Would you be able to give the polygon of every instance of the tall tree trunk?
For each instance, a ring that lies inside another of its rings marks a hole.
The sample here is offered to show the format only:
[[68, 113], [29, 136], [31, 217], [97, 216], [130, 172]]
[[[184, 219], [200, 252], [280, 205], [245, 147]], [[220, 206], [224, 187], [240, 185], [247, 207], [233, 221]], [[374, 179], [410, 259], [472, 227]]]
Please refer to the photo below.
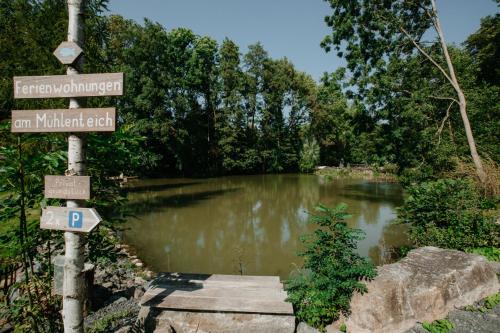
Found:
[[463, 122], [468, 143], [472, 159], [475, 166], [477, 175], [482, 183], [486, 183], [487, 176], [484, 170], [480, 156], [477, 152], [476, 145], [468, 117], [467, 112], [467, 105], [465, 96], [460, 86], [455, 73], [454, 67], [449, 54], [437, 11], [435, 0], [432, 0], [432, 4], [434, 13], [433, 17], [434, 25], [438, 34], [441, 45], [448, 68], [450, 76], [451, 82], [458, 96], [460, 113]]
[[[84, 333], [83, 320], [83, 279], [84, 257], [85, 238], [83, 234], [71, 232], [65, 232], [65, 256], [63, 290], [63, 311], [64, 333]], [[68, 0], [68, 12], [69, 16], [68, 29], [68, 40], [76, 43], [83, 49], [84, 40], [83, 35], [83, 22], [84, 0]], [[71, 175], [83, 175], [85, 171], [84, 138], [82, 134], [71, 134], [68, 139], [68, 173]], [[75, 75], [80, 73], [83, 68], [83, 56], [77, 63], [67, 69], [67, 75]], [[84, 205], [84, 201], [71, 200], [67, 200], [67, 207], [80, 207]], [[70, 98], [70, 108], [80, 108], [81, 104], [79, 100], [75, 98]]]

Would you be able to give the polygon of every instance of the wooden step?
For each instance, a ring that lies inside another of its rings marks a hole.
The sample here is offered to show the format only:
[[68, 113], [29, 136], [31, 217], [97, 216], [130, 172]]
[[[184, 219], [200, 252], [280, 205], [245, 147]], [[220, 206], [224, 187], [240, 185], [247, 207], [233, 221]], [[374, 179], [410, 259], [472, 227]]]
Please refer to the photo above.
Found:
[[153, 283], [141, 299], [141, 305], [150, 307], [184, 311], [251, 313], [270, 314], [293, 315], [293, 309], [291, 303], [286, 302], [287, 295], [277, 276], [270, 277], [266, 276], [216, 275], [186, 274], [165, 274], [153, 282]]

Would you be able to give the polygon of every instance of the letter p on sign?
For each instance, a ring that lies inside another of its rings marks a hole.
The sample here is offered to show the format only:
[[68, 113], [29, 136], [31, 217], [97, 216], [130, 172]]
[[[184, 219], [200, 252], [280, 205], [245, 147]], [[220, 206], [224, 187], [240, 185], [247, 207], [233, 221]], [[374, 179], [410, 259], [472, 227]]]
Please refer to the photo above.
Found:
[[74, 211], [70, 211], [69, 214], [68, 224], [70, 228], [77, 228], [79, 229], [83, 227], [83, 214], [82, 212]]

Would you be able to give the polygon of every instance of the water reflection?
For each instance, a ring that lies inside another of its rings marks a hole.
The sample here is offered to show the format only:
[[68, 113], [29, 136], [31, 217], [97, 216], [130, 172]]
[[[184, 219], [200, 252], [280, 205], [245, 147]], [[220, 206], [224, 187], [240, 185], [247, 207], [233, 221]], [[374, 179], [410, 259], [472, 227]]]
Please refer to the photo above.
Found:
[[172, 179], [140, 181], [134, 184], [134, 190], [129, 193], [130, 207], [135, 217], [129, 219], [124, 237], [129, 244], [133, 245], [143, 260], [155, 270], [200, 273], [278, 275], [285, 279], [300, 261], [296, 254], [301, 248], [299, 236], [312, 231], [314, 227], [307, 223], [309, 214], [319, 202], [331, 206], [345, 201], [353, 217], [348, 223], [364, 230], [368, 236], [359, 245], [360, 254], [371, 256], [376, 263], [383, 262], [388, 248], [396, 244], [403, 244], [407, 241], [403, 230], [390, 225], [395, 216], [395, 207], [401, 203], [403, 193], [398, 185], [355, 180], [340, 180], [325, 182], [323, 178], [310, 175], [263, 175], [259, 176], [244, 176], [199, 180]]

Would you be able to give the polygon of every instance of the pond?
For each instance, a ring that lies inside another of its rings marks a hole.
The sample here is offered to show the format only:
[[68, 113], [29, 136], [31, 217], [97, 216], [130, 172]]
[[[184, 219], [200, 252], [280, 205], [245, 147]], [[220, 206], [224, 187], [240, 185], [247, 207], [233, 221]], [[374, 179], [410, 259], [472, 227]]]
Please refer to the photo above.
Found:
[[359, 253], [369, 257], [377, 264], [390, 262], [395, 247], [407, 244], [405, 227], [391, 223], [396, 216], [396, 207], [402, 203], [402, 190], [399, 184], [347, 179], [329, 180], [321, 176], [292, 174], [273, 175], [238, 176], [206, 179], [164, 179], [142, 180], [131, 183], [128, 195], [130, 200], [129, 207], [134, 216], [128, 219], [123, 235], [125, 242], [131, 245], [142, 260], [153, 270], [169, 272], [265, 275], [278, 275], [283, 279], [288, 277], [289, 273], [302, 263], [296, 254], [302, 248], [299, 236], [312, 232], [316, 227], [308, 222], [309, 214], [319, 202], [332, 207], [340, 203], [346, 203], [353, 217], [347, 221], [350, 226], [362, 229], [367, 237], [359, 243]]

